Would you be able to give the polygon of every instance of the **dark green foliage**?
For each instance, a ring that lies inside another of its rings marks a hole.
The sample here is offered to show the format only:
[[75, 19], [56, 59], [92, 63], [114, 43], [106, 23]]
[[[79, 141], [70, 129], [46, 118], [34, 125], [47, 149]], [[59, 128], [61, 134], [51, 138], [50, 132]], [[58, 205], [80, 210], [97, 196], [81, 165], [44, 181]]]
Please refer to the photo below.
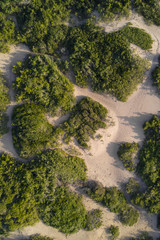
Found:
[[9, 231], [13, 231], [17, 228], [26, 226], [34, 223], [38, 220], [37, 211], [35, 207], [35, 200], [34, 202], [32, 187], [29, 180], [26, 176], [26, 172], [24, 168], [24, 164], [17, 163], [13, 158], [3, 153], [0, 157], [0, 234], [3, 234]]
[[7, 126], [9, 118], [7, 114], [3, 113], [5, 114], [0, 115], [0, 137], [8, 132], [9, 128]]
[[13, 139], [13, 143], [20, 157], [26, 158], [31, 157], [36, 154], [41, 152], [43, 150], [50, 146], [53, 140], [52, 135], [53, 137], [53, 128], [51, 124], [49, 124], [45, 116], [46, 112], [43, 108], [37, 105], [33, 104], [23, 104], [25, 105], [20, 105], [15, 107], [13, 112], [12, 119], [13, 123], [12, 124], [13, 126], [12, 131]]
[[67, 30], [67, 26], [61, 25], [64, 21], [69, 18], [70, 9], [67, 9], [65, 4], [63, 1], [47, 0], [36, 0], [34, 1], [30, 1], [29, 4], [23, 4], [20, 11], [18, 15], [18, 21], [20, 28], [21, 33], [23, 34], [23, 38], [31, 48], [35, 52], [39, 52], [52, 54], [63, 42], [66, 36]]
[[121, 220], [122, 224], [131, 226], [135, 224], [138, 221], [139, 215], [138, 211], [127, 203], [126, 199], [122, 191], [117, 188], [118, 187], [105, 188], [100, 184], [99, 183], [91, 184], [91, 187], [89, 183], [85, 185], [88, 187], [86, 188], [88, 188], [86, 192], [92, 199], [102, 203], [107, 207], [109, 208], [111, 212], [114, 212], [120, 214], [118, 215], [120, 222]]
[[72, 66], [75, 76], [77, 84], [82, 87], [87, 87], [90, 80], [91, 81], [92, 89], [98, 92], [105, 92], [110, 93], [117, 97], [119, 100], [126, 101], [128, 96], [135, 90], [137, 86], [142, 80], [145, 72], [148, 66], [146, 60], [142, 60], [141, 58], [132, 55], [129, 42], [126, 38], [121, 32], [109, 33], [102, 32], [101, 29], [95, 26], [88, 21], [86, 24], [73, 28], [70, 32], [68, 39], [68, 45], [70, 56], [70, 62]]
[[128, 16], [130, 12], [131, 6], [131, 1], [129, 0], [108, 0], [106, 1], [97, 1], [99, 2], [98, 7], [99, 12], [101, 13], [103, 18], [108, 19], [113, 19], [117, 14], [119, 17], [123, 15]]
[[123, 26], [122, 30], [119, 31], [127, 38], [129, 42], [134, 44], [140, 47], [145, 50], [148, 50], [152, 48], [152, 45], [153, 41], [150, 34], [149, 34], [142, 29], [130, 26], [133, 24], [129, 23], [124, 27]]
[[75, 101], [73, 95], [73, 84], [61, 73], [52, 57], [46, 56], [40, 56], [30, 56], [26, 59], [24, 63], [20, 62], [13, 68], [14, 73], [18, 76], [15, 81], [14, 85], [16, 92], [16, 99], [20, 102], [21, 100], [34, 103], [41, 105], [46, 108], [46, 110], [53, 114], [58, 113], [65, 113], [71, 110], [73, 106]]
[[18, 10], [18, 7], [21, 2], [23, 2], [23, 0], [1, 0], [0, 11], [1, 11], [7, 14], [10, 14]]
[[113, 234], [112, 235], [111, 239], [114, 240], [118, 238], [120, 233], [119, 231], [119, 227], [117, 226], [111, 225], [111, 227], [109, 229], [109, 233]]
[[102, 225], [102, 211], [98, 209], [94, 209], [94, 210], [89, 211], [87, 216], [85, 230], [87, 231], [91, 231], [98, 228]]
[[145, 19], [147, 22], [156, 24], [156, 25], [160, 26], [160, 8], [159, 1], [157, 0], [135, 0], [134, 3], [134, 7], [136, 8], [137, 12], [141, 14]]
[[10, 101], [9, 102], [8, 90], [9, 90], [7, 86], [6, 87], [6, 83], [5, 81], [1, 75], [1, 71], [0, 74], [0, 137], [4, 134], [8, 132], [8, 128], [7, 126], [8, 120], [8, 116], [3, 112], [7, 109], [6, 108]]
[[139, 145], [137, 143], [133, 142], [134, 143], [127, 143], [121, 144], [118, 150], [118, 153], [117, 151], [118, 156], [123, 163], [125, 168], [130, 171], [134, 171], [136, 166], [133, 160], [136, 156], [139, 149]]
[[54, 185], [54, 180], [55, 176], [56, 178], [64, 183], [68, 183], [71, 184], [80, 181], [86, 181], [86, 174], [87, 168], [85, 164], [84, 160], [78, 157], [69, 155], [59, 149], [54, 149], [56, 150], [50, 150], [43, 153], [39, 155], [33, 160], [31, 162], [31, 169], [33, 169], [33, 176], [37, 176], [36, 178], [44, 176], [44, 179], [47, 179], [52, 182], [52, 185]]
[[6, 17], [1, 11], [0, 14], [0, 52], [1, 52], [5, 53], [9, 51], [9, 44], [11, 44], [15, 43], [16, 36], [15, 33], [15, 25], [12, 20], [6, 18]]
[[112, 212], [118, 213], [122, 211], [126, 208], [126, 203], [127, 205], [126, 199], [122, 191], [120, 190], [116, 187], [110, 187], [112, 188], [107, 188], [106, 191], [105, 195], [103, 200], [105, 204], [110, 210]]
[[140, 186], [138, 183], [134, 178], [130, 178], [128, 183], [126, 185], [126, 191], [127, 193], [132, 195], [136, 194], [139, 190]]
[[7, 86], [6, 87], [6, 83], [4, 79], [1, 74], [1, 71], [0, 74], [0, 115], [6, 110], [6, 106], [8, 105], [10, 101], [9, 100], [8, 92], [9, 90]]
[[154, 82], [154, 85], [158, 87], [158, 90], [160, 90], [160, 56], [159, 59], [159, 63], [157, 67], [152, 71], [152, 78]]
[[153, 240], [153, 239], [147, 232], [143, 232], [140, 234], [139, 235], [137, 238], [132, 238], [129, 240]]
[[73, 136], [82, 147], [88, 147], [87, 142], [88, 142], [90, 137], [94, 137], [95, 132], [100, 128], [105, 128], [106, 126], [105, 121], [104, 123], [107, 113], [107, 109], [97, 102], [88, 97], [85, 97], [74, 107], [67, 122], [66, 121], [63, 125], [64, 130], [66, 133], [65, 137], [65, 141], [68, 142]]
[[128, 226], [132, 226], [136, 223], [138, 222], [139, 216], [139, 212], [132, 207], [128, 205], [129, 206], [124, 207], [126, 208], [122, 210], [124, 211], [121, 211], [119, 215], [119, 219], [122, 223], [123, 224]]
[[160, 160], [159, 162], [160, 156], [160, 120], [157, 116], [153, 116], [151, 120], [146, 122], [144, 125], [144, 130], [146, 138], [145, 139], [141, 151], [140, 149], [139, 158], [140, 162], [139, 163], [137, 169], [142, 178], [146, 183], [148, 187], [146, 191], [142, 194], [138, 194], [135, 198], [135, 203], [141, 205], [139, 206], [146, 207], [150, 212], [154, 213], [158, 213], [160, 210], [160, 190], [159, 192], [160, 184]]
[[86, 221], [87, 212], [84, 207], [81, 199], [76, 193], [70, 192], [67, 188], [61, 187], [57, 187], [55, 190], [54, 195], [49, 198], [42, 204], [40, 208], [41, 212], [40, 215], [45, 224], [55, 227], [65, 234], [69, 234], [74, 233], [81, 229], [85, 227]]
[[[34, 234], [36, 235], [31, 235], [29, 238], [29, 240], [54, 240], [54, 239], [49, 237], [38, 235], [40, 234]], [[26, 238], [25, 240], [27, 240]], [[23, 240], [23, 239], [22, 238], [22, 240]]]
[[157, 228], [160, 229], [160, 214], [158, 214], [157, 217]]
[[81, 181], [85, 181], [86, 177], [86, 165], [82, 159], [68, 155], [64, 152], [58, 149], [54, 150], [51, 150], [39, 155], [33, 160], [27, 163], [18, 163], [13, 158], [6, 154], [2, 154], [0, 157], [0, 234], [4, 234], [10, 231], [26, 226], [31, 225], [41, 218], [50, 225], [56, 227], [61, 230], [66, 234], [75, 232], [84, 227], [86, 223], [87, 212], [83, 206], [81, 198], [75, 193], [70, 192], [66, 187], [56, 187], [56, 183], [62, 181], [66, 184]]

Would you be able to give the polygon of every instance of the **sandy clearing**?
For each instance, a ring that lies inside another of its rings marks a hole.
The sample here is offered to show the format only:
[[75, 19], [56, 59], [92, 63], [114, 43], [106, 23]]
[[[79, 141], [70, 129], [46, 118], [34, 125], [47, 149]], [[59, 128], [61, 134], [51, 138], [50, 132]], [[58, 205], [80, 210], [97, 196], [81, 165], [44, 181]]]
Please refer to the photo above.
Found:
[[[92, 92], [88, 89], [83, 89], [75, 85], [75, 95], [79, 98], [83, 96], [88, 96], [104, 105], [109, 111], [109, 115], [113, 118], [115, 125], [105, 130], [98, 131], [103, 134], [103, 141], [91, 140], [90, 142], [92, 148], [90, 152], [92, 156], [87, 151], [83, 153], [88, 169], [88, 178], [94, 179], [100, 181], [106, 186], [121, 186], [121, 184], [128, 181], [129, 177], [134, 175], [125, 170], [122, 164], [118, 159], [116, 153], [120, 142], [127, 141], [131, 142], [135, 141], [141, 144], [144, 138], [144, 135], [142, 127], [143, 123], [151, 117], [151, 114], [159, 114], [160, 108], [160, 98], [156, 92], [156, 88], [152, 87], [152, 83], [150, 79], [150, 75], [151, 71], [158, 62], [158, 55], [160, 52], [159, 39], [160, 41], [160, 28], [153, 26], [148, 26], [144, 23], [143, 19], [136, 14], [132, 14], [129, 19], [123, 19], [119, 22], [107, 23], [100, 23], [99, 25], [104, 26], [106, 32], [109, 32], [117, 30], [122, 27], [128, 22], [132, 22], [133, 26], [139, 27], [144, 29], [149, 33], [150, 33], [154, 41], [152, 50], [149, 52], [143, 51], [134, 46], [136, 52], [143, 57], [148, 57], [152, 62], [152, 68], [147, 72], [147, 76], [144, 82], [140, 84], [136, 92], [130, 97], [126, 103], [119, 102], [110, 96], [97, 94]], [[36, 226], [24, 228], [23, 230], [14, 232], [8, 239], [17, 239], [22, 236], [27, 236], [34, 233], [40, 233], [51, 237], [55, 237], [58, 240], [90, 240], [88, 239], [99, 240], [108, 239], [109, 235], [106, 233], [106, 229], [112, 224], [120, 225], [121, 238], [124, 239], [129, 236], [133, 236], [141, 231], [148, 231], [154, 238], [158, 237], [160, 233], [156, 228], [156, 215], [147, 214], [144, 210], [141, 210], [141, 214], [139, 222], [132, 227], [123, 227], [117, 220], [117, 215], [108, 211], [107, 209], [103, 209], [103, 218], [104, 222], [101, 228], [90, 233], [89, 232], [81, 231], [76, 234], [67, 237], [53, 228], [46, 226], [41, 222], [37, 223]], [[14, 76], [11, 72], [11, 66], [15, 64], [18, 60], [22, 60], [29, 50], [23, 45], [18, 46], [13, 48], [9, 54], [0, 54], [0, 66], [4, 71], [8, 80], [14, 81]], [[0, 146], [1, 151], [7, 151], [16, 157], [16, 154], [11, 141], [11, 130], [6, 139], [6, 135], [1, 139]], [[84, 202], [88, 210], [99, 207], [97, 204], [88, 198], [84, 196]], [[57, 119], [55, 123], [59, 123], [65, 119], [63, 117], [61, 120]], [[7, 113], [11, 115], [13, 102], [9, 109], [11, 110]], [[10, 92], [12, 102], [14, 98]]]

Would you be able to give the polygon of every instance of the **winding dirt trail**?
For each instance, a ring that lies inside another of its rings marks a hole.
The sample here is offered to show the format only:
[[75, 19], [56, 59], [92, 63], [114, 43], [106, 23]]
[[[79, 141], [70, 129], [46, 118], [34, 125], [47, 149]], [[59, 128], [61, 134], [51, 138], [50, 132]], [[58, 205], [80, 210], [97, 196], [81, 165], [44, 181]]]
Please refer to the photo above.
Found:
[[[89, 155], [87, 151], [83, 153], [88, 169], [88, 178], [94, 179], [100, 181], [106, 186], [121, 186], [121, 184], [127, 182], [130, 177], [135, 175], [125, 170], [122, 164], [117, 157], [117, 150], [120, 143], [125, 141], [130, 142], [134, 141], [142, 144], [144, 137], [142, 126], [144, 122], [150, 118], [152, 114], [159, 114], [160, 108], [160, 97], [157, 95], [156, 90], [152, 85], [150, 78], [151, 71], [152, 71], [158, 62], [158, 56], [160, 53], [160, 46], [159, 42], [160, 38], [160, 28], [153, 26], [148, 26], [144, 23], [143, 19], [136, 14], [134, 14], [128, 19], [123, 19], [119, 22], [107, 23], [100, 23], [99, 25], [104, 26], [106, 32], [109, 32], [117, 30], [129, 22], [131, 22], [134, 26], [142, 28], [149, 33], [150, 33], [154, 41], [152, 50], [149, 52], [143, 51], [136, 47], [137, 54], [150, 59], [152, 63], [151, 69], [147, 72], [147, 76], [145, 80], [125, 103], [120, 102], [110, 96], [97, 94], [92, 92], [88, 89], [83, 89], [75, 85], [75, 94], [79, 99], [83, 96], [88, 96], [104, 105], [109, 111], [109, 115], [113, 118], [115, 125], [110, 127], [106, 130], [102, 130], [98, 131], [103, 135], [102, 141], [93, 140], [89, 141], [92, 147]], [[123, 239], [134, 236], [141, 231], [147, 231], [155, 238], [159, 237], [160, 233], [156, 228], [156, 216], [152, 214], [148, 214], [142, 209], [139, 222], [132, 227], [124, 227], [117, 220], [117, 215], [108, 211], [107, 209], [103, 209], [103, 218], [104, 222], [101, 228], [92, 232], [79, 231], [78, 233], [67, 237], [53, 228], [46, 226], [41, 222], [32, 227], [28, 227], [21, 231], [17, 231], [10, 235], [9, 239], [16, 239], [27, 236], [31, 234], [38, 233], [52, 237], [54, 237], [58, 240], [99, 240], [108, 239], [108, 235], [106, 233], [106, 228], [113, 224], [120, 226], [120, 238]], [[5, 74], [10, 86], [11, 105], [8, 108], [8, 113], [10, 117], [9, 126], [11, 123], [11, 116], [13, 107], [16, 103], [14, 101], [14, 96], [11, 84], [15, 77], [11, 70], [12, 66], [18, 61], [23, 59], [29, 51], [27, 47], [23, 45], [20, 45], [12, 48], [10, 54], [0, 54], [0, 66]], [[16, 157], [17, 155], [12, 145], [11, 126], [10, 127], [10, 132], [0, 139], [0, 151], [5, 151]], [[99, 207], [96, 203], [84, 196], [84, 202], [87, 208], [90, 209]]]

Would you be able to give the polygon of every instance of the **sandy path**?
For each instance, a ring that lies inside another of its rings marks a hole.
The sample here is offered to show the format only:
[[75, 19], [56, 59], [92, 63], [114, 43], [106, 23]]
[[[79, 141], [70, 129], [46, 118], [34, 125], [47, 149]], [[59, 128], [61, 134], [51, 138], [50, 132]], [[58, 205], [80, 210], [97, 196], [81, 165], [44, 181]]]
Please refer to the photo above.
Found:
[[[143, 57], [147, 56], [152, 62], [152, 66], [146, 75], [148, 76], [143, 83], [139, 86], [137, 91], [130, 97], [126, 103], [119, 102], [110, 96], [96, 94], [87, 89], [83, 89], [75, 86], [75, 94], [77, 97], [88, 96], [104, 105], [109, 110], [109, 114], [113, 119], [116, 125], [105, 130], [98, 131], [103, 134], [102, 141], [91, 140], [90, 144], [92, 145], [91, 151], [92, 156], [85, 152], [83, 153], [88, 169], [88, 177], [100, 181], [106, 186], [111, 186], [115, 185], [119, 186], [123, 183], [127, 182], [129, 177], [134, 175], [125, 170], [122, 164], [118, 159], [116, 153], [120, 142], [127, 141], [131, 142], [135, 141], [141, 144], [144, 138], [144, 135], [142, 127], [143, 123], [150, 118], [152, 114], [158, 114], [160, 110], [160, 98], [156, 92], [156, 88], [152, 88], [152, 83], [150, 79], [150, 73], [157, 63], [158, 55], [160, 52], [159, 39], [160, 41], [160, 28], [153, 26], [147, 26], [142, 19], [142, 18], [135, 14], [134, 14], [128, 19], [122, 19], [121, 21], [107, 24], [100, 24], [105, 27], [105, 31], [108, 32], [117, 30], [122, 27], [128, 22], [132, 22], [133, 25], [144, 29], [151, 34], [154, 41], [152, 51], [150, 52], [145, 52], [136, 47], [136, 51]], [[120, 226], [120, 237], [124, 239], [129, 236], [133, 236], [141, 231], [147, 231], [155, 238], [159, 236], [160, 234], [156, 228], [156, 215], [147, 214], [145, 211], [141, 211], [140, 221], [132, 227], [123, 227], [117, 220], [117, 215], [112, 213], [111, 213], [105, 208], [103, 216], [104, 222], [103, 227], [90, 233], [89, 232], [81, 231], [71, 236], [66, 237], [53, 228], [46, 226], [41, 222], [32, 227], [28, 227], [20, 232], [17, 231], [11, 235], [9, 239], [14, 239], [23, 236], [27, 236], [34, 233], [40, 233], [51, 237], [55, 237], [58, 240], [62, 240], [66, 239], [71, 240], [98, 240], [109, 239], [105, 229], [113, 223]], [[14, 80], [14, 75], [12, 74], [10, 69], [13, 64], [13, 57], [17, 58], [15, 61], [23, 59], [28, 50], [28, 49], [21, 45], [13, 50], [9, 55], [7, 60], [0, 60], [1, 65], [5, 70], [8, 75], [8, 69], [11, 75], [6, 77], [9, 79]], [[16, 156], [13, 147], [11, 139], [11, 132], [7, 135], [8, 139], [4, 136], [0, 144], [0, 151], [4, 150]], [[85, 197], [84, 202], [87, 208], [91, 209], [99, 206], [91, 200]], [[10, 108], [12, 112], [12, 105]], [[3, 56], [1, 53], [0, 58]]]
[[18, 61], [22, 61], [29, 52], [29, 51], [28, 47], [23, 44], [21, 44], [17, 46], [12, 46], [9, 54], [6, 54], [0, 53], [0, 68], [2, 72], [6, 79], [9, 86], [9, 94], [11, 102], [7, 109], [7, 113], [9, 117], [8, 128], [9, 126], [9, 132], [1, 137], [0, 140], [0, 152], [6, 152], [12, 155], [13, 156], [18, 158], [18, 156], [13, 146], [11, 130], [11, 118], [14, 106], [16, 105], [16, 103], [14, 99], [14, 92], [12, 87], [12, 83], [15, 79], [15, 75], [13, 74], [12, 69], [13, 65], [15, 65]]

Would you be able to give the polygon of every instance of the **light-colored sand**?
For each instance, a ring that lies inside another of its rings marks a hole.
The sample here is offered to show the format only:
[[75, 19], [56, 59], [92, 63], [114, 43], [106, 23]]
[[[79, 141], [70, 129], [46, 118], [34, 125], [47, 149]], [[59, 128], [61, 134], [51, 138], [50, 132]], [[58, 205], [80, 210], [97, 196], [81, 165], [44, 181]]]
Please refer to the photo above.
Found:
[[[152, 114], [159, 114], [160, 108], [160, 98], [156, 92], [156, 88], [152, 87], [152, 83], [150, 79], [151, 70], [155, 67], [158, 62], [158, 55], [160, 52], [159, 39], [160, 41], [160, 28], [153, 26], [147, 26], [142, 19], [142, 18], [135, 14], [134, 14], [128, 19], [122, 19], [121, 21], [107, 24], [100, 24], [105, 27], [105, 31], [109, 32], [117, 30], [122, 27], [128, 22], [132, 22], [133, 26], [139, 27], [144, 29], [151, 34], [154, 41], [152, 50], [149, 52], [143, 51], [136, 47], [132, 46], [141, 57], [148, 57], [152, 62], [152, 66], [146, 75], [148, 76], [145, 80], [128, 100], [126, 103], [119, 102], [110, 96], [96, 94], [87, 89], [83, 89], [75, 86], [75, 95], [79, 98], [83, 96], [88, 96], [104, 105], [109, 110], [109, 114], [115, 122], [115, 126], [111, 126], [106, 130], [102, 130], [98, 131], [103, 135], [102, 141], [93, 140], [89, 141], [92, 147], [89, 155], [87, 151], [83, 153], [88, 169], [88, 178], [97, 180], [101, 182], [106, 186], [121, 186], [121, 184], [127, 182], [130, 177], [134, 176], [134, 175], [125, 170], [122, 164], [117, 157], [117, 150], [120, 143], [124, 141], [130, 142], [135, 141], [141, 144], [144, 138], [144, 135], [142, 127], [143, 123], [150, 118]], [[141, 210], [141, 214], [139, 222], [132, 227], [123, 227], [117, 220], [117, 215], [108, 211], [107, 209], [104, 209], [103, 219], [104, 219], [103, 227], [92, 232], [81, 231], [71, 236], [66, 237], [53, 228], [46, 226], [41, 222], [32, 227], [28, 227], [20, 232], [17, 231], [11, 235], [8, 239], [14, 239], [22, 236], [27, 236], [34, 233], [40, 233], [51, 237], [55, 237], [58, 240], [62, 240], [66, 239], [71, 240], [99, 240], [108, 239], [108, 235], [106, 233], [106, 229], [112, 224], [120, 225], [120, 237], [124, 239], [129, 236], [133, 236], [141, 231], [147, 231], [155, 238], [159, 236], [160, 234], [156, 228], [156, 216], [149, 214]], [[5, 71], [7, 75], [7, 79], [10, 81], [14, 80], [14, 76], [11, 72], [11, 66], [16, 63], [17, 60], [22, 60], [25, 56], [28, 50], [24, 45], [22, 45], [13, 48], [10, 54], [0, 55], [0, 65]], [[11, 139], [11, 132], [3, 137], [0, 143], [0, 150], [8, 152], [15, 156], [16, 156]], [[84, 196], [84, 202], [88, 210], [89, 209], [99, 207], [96, 203]], [[61, 120], [56, 120], [55, 124], [62, 121]]]

